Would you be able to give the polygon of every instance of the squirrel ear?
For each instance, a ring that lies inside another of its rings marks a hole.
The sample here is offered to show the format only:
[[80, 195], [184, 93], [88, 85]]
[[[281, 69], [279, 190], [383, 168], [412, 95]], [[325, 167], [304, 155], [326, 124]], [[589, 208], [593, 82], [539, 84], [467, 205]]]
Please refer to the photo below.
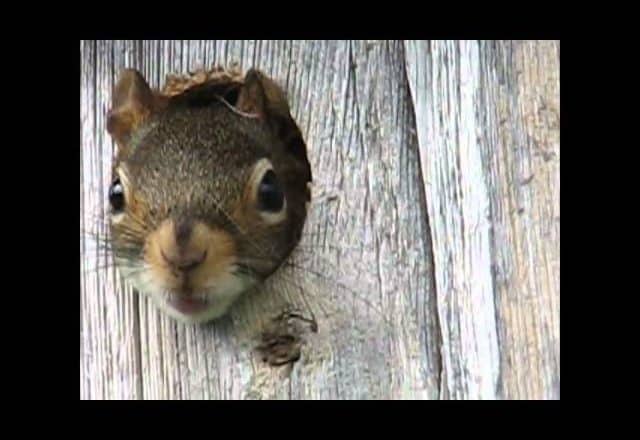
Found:
[[254, 69], [250, 69], [245, 76], [244, 81], [239, 93], [236, 103], [236, 108], [245, 113], [256, 114], [260, 119], [265, 119], [267, 114], [266, 109], [266, 101], [265, 90], [263, 83], [266, 78], [258, 71]]
[[249, 69], [245, 77], [244, 83], [240, 90], [236, 104], [236, 108], [242, 112], [255, 114], [260, 118], [266, 121], [272, 128], [277, 136], [284, 142], [287, 154], [291, 154], [301, 161], [308, 167], [308, 162], [305, 143], [298, 127], [291, 115], [287, 99], [283, 91], [276, 83], [261, 72], [255, 69]]
[[240, 90], [236, 104], [237, 109], [246, 113], [255, 114], [264, 119], [285, 118], [290, 117], [290, 111], [286, 97], [283, 91], [276, 83], [261, 72], [255, 69], [250, 69], [246, 74], [243, 84]]
[[131, 69], [125, 69], [121, 74], [119, 79], [114, 89], [112, 99], [112, 107], [108, 114], [107, 121], [107, 130], [115, 140], [121, 147], [125, 146], [131, 134], [152, 112], [154, 101], [154, 96], [146, 81], [138, 71]]

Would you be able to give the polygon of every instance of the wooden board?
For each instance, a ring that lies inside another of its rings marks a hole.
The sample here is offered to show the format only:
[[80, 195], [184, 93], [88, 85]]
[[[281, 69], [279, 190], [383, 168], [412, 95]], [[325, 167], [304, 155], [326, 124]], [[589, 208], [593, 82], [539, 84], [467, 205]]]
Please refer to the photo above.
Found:
[[[244, 41], [81, 41], [81, 290], [80, 399], [398, 399], [559, 398], [559, 42]], [[314, 199], [303, 240], [288, 266], [260, 288], [246, 295], [225, 318], [206, 326], [181, 325], [158, 313], [148, 301], [123, 284], [106, 253], [94, 244], [106, 236], [106, 195], [114, 146], [106, 132], [105, 119], [115, 78], [123, 67], [138, 68], [156, 88], [167, 73], [181, 73], [198, 67], [236, 63], [243, 69], [257, 67], [275, 78], [287, 91], [293, 114], [307, 140], [314, 177]], [[318, 333], [305, 332], [301, 358], [292, 369], [268, 367], [254, 352], [261, 332], [272, 318], [291, 306], [318, 320]]]

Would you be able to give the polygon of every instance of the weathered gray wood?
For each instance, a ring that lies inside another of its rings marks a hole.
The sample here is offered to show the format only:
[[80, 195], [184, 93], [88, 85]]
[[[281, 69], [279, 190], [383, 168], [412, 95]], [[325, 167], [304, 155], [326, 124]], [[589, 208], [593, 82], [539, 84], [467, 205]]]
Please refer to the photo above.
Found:
[[[85, 271], [82, 281], [81, 396], [88, 399], [107, 398], [429, 398], [438, 398], [439, 355], [437, 330], [431, 318], [435, 312], [431, 284], [425, 210], [421, 194], [418, 154], [411, 101], [406, 81], [402, 42], [82, 42], [83, 61], [82, 91], [83, 173], [81, 188], [84, 228], [91, 226], [91, 215], [104, 215], [112, 144], [105, 132], [104, 119], [115, 74], [124, 66], [140, 68], [155, 87], [168, 72], [183, 72], [202, 64], [238, 62], [243, 69], [254, 65], [277, 78], [289, 93], [293, 113], [307, 139], [315, 179], [314, 204], [303, 242], [293, 258], [296, 264], [309, 268], [312, 272], [296, 269], [280, 274], [266, 287], [239, 304], [228, 318], [206, 327], [180, 325], [161, 315], [142, 298], [120, 285], [113, 270]], [[310, 339], [289, 378], [257, 361], [251, 352], [262, 324], [290, 302], [312, 310], [319, 322], [319, 334]], [[86, 265], [105, 264], [106, 256], [84, 249]], [[85, 236], [81, 245], [88, 250]]]
[[[397, 42], [85, 41], [81, 43], [81, 278], [81, 323], [80, 358], [82, 399], [185, 399], [274, 398], [281, 399], [354, 398], [559, 398], [559, 232], [558, 43]], [[285, 268], [263, 287], [245, 296], [227, 318], [208, 326], [181, 325], [158, 313], [146, 300], [123, 286], [105, 251], [96, 248], [95, 241], [108, 235], [105, 216], [113, 143], [106, 133], [105, 118], [115, 77], [124, 66], [140, 69], [153, 86], [159, 86], [167, 73], [180, 73], [201, 66], [237, 63], [244, 69], [255, 65], [274, 77], [287, 90], [293, 113], [307, 141], [314, 177], [314, 199], [303, 241], [291, 260], [297, 266]], [[320, 332], [309, 335], [300, 360], [290, 372], [266, 366], [252, 352], [262, 327], [289, 304], [316, 315]]]
[[540, 399], [559, 398], [559, 246], [560, 240], [559, 209], [559, 42], [410, 42], [406, 43], [409, 81], [415, 103], [421, 162], [429, 217], [431, 224], [438, 311], [443, 335], [444, 394], [452, 398], [517, 398]]

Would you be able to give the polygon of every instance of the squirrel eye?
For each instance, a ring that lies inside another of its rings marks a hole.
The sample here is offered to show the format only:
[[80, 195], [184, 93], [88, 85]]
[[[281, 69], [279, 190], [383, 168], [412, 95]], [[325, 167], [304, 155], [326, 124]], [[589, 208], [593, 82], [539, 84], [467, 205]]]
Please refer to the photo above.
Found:
[[109, 192], [109, 201], [112, 208], [114, 212], [118, 212], [122, 210], [124, 206], [124, 190], [119, 178], [116, 178], [110, 187]]
[[273, 170], [268, 170], [264, 175], [258, 189], [258, 198], [259, 208], [264, 211], [275, 212], [279, 212], [282, 208], [284, 204], [284, 194], [280, 186], [276, 176]]

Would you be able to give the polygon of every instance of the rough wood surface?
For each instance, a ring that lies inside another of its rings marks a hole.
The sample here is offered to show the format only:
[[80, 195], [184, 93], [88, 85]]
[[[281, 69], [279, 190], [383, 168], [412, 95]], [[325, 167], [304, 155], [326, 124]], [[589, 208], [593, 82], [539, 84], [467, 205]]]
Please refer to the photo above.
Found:
[[541, 399], [559, 398], [559, 228], [559, 42], [407, 42], [408, 75], [415, 105], [424, 186], [431, 225], [438, 310], [443, 338], [443, 395], [452, 398], [518, 398]]
[[[80, 399], [396, 399], [559, 398], [559, 42], [217, 41], [81, 41], [81, 67], [81, 269]], [[226, 318], [207, 326], [182, 325], [158, 313], [148, 301], [123, 285], [106, 252], [95, 245], [108, 234], [105, 217], [113, 144], [106, 132], [105, 119], [115, 78], [123, 67], [137, 67], [156, 88], [167, 73], [181, 73], [198, 67], [236, 63], [243, 69], [254, 66], [274, 77], [287, 91], [294, 116], [307, 140], [314, 177], [314, 202], [302, 242], [288, 265], [264, 286], [246, 295]], [[253, 350], [270, 319], [291, 306], [318, 320], [318, 333], [305, 332], [301, 358], [292, 369], [269, 367]]]

